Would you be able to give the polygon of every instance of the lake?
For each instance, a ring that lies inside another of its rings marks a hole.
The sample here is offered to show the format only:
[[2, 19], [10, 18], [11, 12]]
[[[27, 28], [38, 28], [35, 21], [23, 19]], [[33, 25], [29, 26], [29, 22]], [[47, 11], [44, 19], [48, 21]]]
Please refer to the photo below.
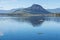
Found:
[[23, 19], [16, 17], [0, 17], [0, 40], [60, 40], [60, 18], [58, 17], [46, 17], [42, 19], [37, 18], [36, 20], [36, 17], [34, 18], [25, 19], [21, 18]]

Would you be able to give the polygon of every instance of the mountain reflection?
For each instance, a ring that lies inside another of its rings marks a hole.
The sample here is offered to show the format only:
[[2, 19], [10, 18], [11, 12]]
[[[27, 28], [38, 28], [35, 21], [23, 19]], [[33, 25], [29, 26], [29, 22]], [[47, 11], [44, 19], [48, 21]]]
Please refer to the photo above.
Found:
[[20, 21], [24, 22], [25, 21], [31, 23], [34, 27], [39, 25], [40, 26], [44, 21], [45, 20], [44, 17], [34, 16], [27, 18], [19, 18], [21, 17], [13, 18], [13, 19], [19, 22], [22, 22]]
[[44, 17], [34, 16], [35, 17], [31, 17], [27, 20], [34, 26], [38, 26], [39, 25], [40, 26], [44, 21]]
[[25, 22], [23, 21], [31, 23], [34, 27], [40, 25], [38, 26], [43, 25], [41, 24], [45, 21], [51, 21], [60, 22], [60, 18], [58, 17], [43, 17], [39, 16], [41, 17], [37, 16], [31, 16], [33, 17], [26, 18], [22, 17], [24, 18], [20, 17], [22, 18], [19, 17], [13, 18], [15, 21], [22, 22], [20, 21]]

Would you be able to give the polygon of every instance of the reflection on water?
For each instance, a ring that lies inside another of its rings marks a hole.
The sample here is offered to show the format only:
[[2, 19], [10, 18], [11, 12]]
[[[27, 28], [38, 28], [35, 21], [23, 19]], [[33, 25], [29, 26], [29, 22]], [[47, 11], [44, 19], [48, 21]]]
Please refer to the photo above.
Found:
[[24, 19], [22, 18], [23, 19], [19, 18], [11, 18], [19, 22], [23, 21], [22, 22], [26, 21], [24, 22], [29, 22], [30, 23], [34, 26], [40, 25], [44, 22], [45, 18], [41, 17], [32, 17]]
[[18, 22], [22, 22], [20, 21], [25, 22], [23, 21], [31, 23], [33, 26], [37, 26], [40, 25], [38, 26], [43, 25], [41, 24], [45, 21], [49, 21], [60, 22], [60, 17], [41, 17], [37, 16], [39, 17], [32, 17], [25, 19], [22, 18], [22, 19], [18, 17], [14, 18], [11, 18], [17, 21]]
[[[60, 17], [37, 17], [39, 16], [35, 17], [24, 18], [16, 17], [0, 17], [0, 39], [3, 40], [60, 40]], [[53, 35], [53, 36], [52, 37], [52, 35]]]

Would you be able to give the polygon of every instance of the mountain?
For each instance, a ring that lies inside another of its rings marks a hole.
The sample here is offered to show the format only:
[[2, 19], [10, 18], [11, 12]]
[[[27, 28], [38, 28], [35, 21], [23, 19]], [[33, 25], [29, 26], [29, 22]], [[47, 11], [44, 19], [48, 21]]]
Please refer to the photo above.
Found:
[[47, 11], [54, 13], [60, 13], [60, 8], [55, 8], [57, 9], [47, 9]]
[[31, 7], [19, 9], [15, 10], [14, 13], [23, 13], [21, 12], [25, 13], [24, 12], [35, 14], [40, 14], [41, 12], [41, 14], [45, 13], [46, 14], [51, 12], [49, 12], [41, 6], [37, 4], [33, 4]]
[[40, 5], [36, 4], [33, 4], [33, 5], [27, 8], [19, 8], [8, 10], [0, 10], [0, 13], [28, 13], [37, 14], [41, 14], [45, 13], [46, 14], [51, 12], [49, 12]]

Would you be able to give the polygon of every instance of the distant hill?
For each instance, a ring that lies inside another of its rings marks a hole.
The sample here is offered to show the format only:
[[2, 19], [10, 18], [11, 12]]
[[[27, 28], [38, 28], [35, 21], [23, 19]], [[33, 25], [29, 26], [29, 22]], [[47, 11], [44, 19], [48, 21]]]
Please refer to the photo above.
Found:
[[0, 13], [9, 13], [11, 11], [9, 10], [0, 10]]
[[51, 12], [49, 12], [41, 6], [37, 4], [33, 4], [32, 6], [27, 8], [17, 9], [13, 12], [16, 13], [22, 13], [23, 12], [35, 14], [40, 14], [41, 12], [41, 14], [45, 13], [46, 14]]
[[47, 9], [47, 11], [54, 13], [60, 13], [60, 8], [55, 8], [57, 9]]

